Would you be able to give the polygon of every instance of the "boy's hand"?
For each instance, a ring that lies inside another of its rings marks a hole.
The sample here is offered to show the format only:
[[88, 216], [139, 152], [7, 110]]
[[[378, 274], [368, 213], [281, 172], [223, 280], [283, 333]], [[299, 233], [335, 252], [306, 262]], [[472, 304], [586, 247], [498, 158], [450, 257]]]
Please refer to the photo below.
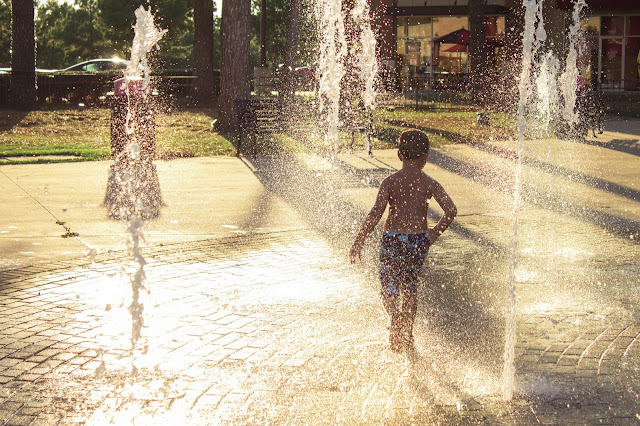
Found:
[[432, 228], [431, 230], [430, 228], [428, 233], [429, 235], [429, 244], [430, 246], [433, 245], [439, 236], [439, 233]]
[[351, 264], [355, 264], [357, 260], [361, 260], [361, 254], [362, 246], [356, 243], [354, 243], [350, 250], [350, 254], [349, 255]]

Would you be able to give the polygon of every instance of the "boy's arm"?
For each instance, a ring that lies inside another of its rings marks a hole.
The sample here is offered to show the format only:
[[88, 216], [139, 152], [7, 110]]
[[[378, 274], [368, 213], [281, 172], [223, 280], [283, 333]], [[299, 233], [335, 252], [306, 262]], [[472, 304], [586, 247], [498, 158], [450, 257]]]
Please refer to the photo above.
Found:
[[385, 179], [381, 185], [374, 205], [368, 214], [350, 250], [350, 257], [351, 263], [355, 263], [356, 259], [362, 259], [360, 254], [365, 241], [367, 237], [373, 230], [383, 215], [389, 200], [389, 194], [388, 183]]
[[430, 230], [431, 231], [429, 236], [430, 244], [433, 244], [437, 239], [449, 226], [453, 221], [457, 213], [457, 209], [453, 201], [440, 184], [435, 181], [435, 190], [433, 193], [433, 197], [442, 209], [444, 213], [437, 225]]

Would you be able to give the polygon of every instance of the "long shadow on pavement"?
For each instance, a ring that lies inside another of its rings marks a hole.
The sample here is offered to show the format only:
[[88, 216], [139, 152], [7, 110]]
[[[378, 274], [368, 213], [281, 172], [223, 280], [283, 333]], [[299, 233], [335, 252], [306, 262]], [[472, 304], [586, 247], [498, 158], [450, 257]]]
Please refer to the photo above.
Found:
[[[551, 174], [565, 178], [569, 178], [574, 182], [580, 183], [598, 189], [633, 200], [640, 200], [640, 191], [627, 187], [602, 179], [559, 166], [534, 158], [526, 157], [522, 159], [523, 164]], [[516, 157], [514, 151], [498, 147], [484, 143], [473, 143], [471, 146], [482, 151], [507, 159], [515, 163]], [[581, 143], [603, 147], [607, 147], [608, 143], [607, 144], [590, 141], [574, 142], [576, 141], [565, 141], [568, 143]], [[639, 156], [640, 150], [634, 154]]]
[[615, 139], [605, 143], [600, 141], [588, 140], [583, 140], [579, 142], [581, 143], [599, 147], [633, 155], [636, 156], [640, 156], [640, 147], [638, 147], [638, 140], [628, 139]]
[[[580, 220], [602, 228], [628, 238], [630, 234], [640, 235], [640, 222], [624, 218], [588, 207], [568, 203], [549, 192], [540, 189], [534, 184], [527, 184], [523, 189], [522, 194], [523, 200], [541, 208], [548, 209]], [[505, 192], [511, 191], [513, 187], [512, 182], [495, 172], [484, 167], [478, 166], [466, 161], [459, 160], [433, 149], [429, 157], [432, 163], [446, 170], [498, 190]]]

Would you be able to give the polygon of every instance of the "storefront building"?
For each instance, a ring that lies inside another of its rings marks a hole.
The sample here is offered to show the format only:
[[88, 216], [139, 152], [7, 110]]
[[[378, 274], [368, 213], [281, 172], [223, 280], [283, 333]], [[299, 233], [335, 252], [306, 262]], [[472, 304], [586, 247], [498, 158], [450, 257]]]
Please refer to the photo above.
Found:
[[[470, 35], [469, 0], [370, 0], [374, 19], [374, 26], [378, 35], [379, 57], [387, 78], [394, 78], [401, 88], [410, 88], [417, 81], [423, 81], [426, 88], [436, 88], [440, 82], [466, 78], [469, 72], [469, 39]], [[614, 90], [640, 90], [640, 0], [586, 0], [588, 6], [585, 10], [582, 25], [585, 36], [579, 59], [580, 70], [591, 84], [601, 83], [603, 89]], [[518, 51], [522, 27], [522, 2], [518, 0], [487, 0], [483, 8], [487, 56], [490, 66], [500, 75], [504, 57]], [[574, 0], [545, 0], [543, 7], [545, 18], [545, 26], [556, 51], [562, 58], [566, 45], [565, 33], [570, 23]]]
[[[591, 84], [600, 84], [604, 90], [640, 90], [640, 0], [631, 0], [624, 2], [612, 0], [608, 1], [601, 1], [591, 0], [587, 14], [582, 21], [582, 26], [585, 36], [585, 44], [579, 58], [579, 67], [582, 74]], [[560, 2], [559, 6], [564, 9], [568, 6], [565, 1]], [[623, 2], [627, 7], [611, 7]]]

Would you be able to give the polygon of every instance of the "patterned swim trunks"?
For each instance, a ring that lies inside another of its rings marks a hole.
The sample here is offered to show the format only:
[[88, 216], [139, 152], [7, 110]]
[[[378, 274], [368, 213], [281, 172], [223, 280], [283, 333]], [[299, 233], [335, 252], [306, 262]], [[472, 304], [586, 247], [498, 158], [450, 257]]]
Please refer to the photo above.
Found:
[[399, 295], [401, 290], [405, 289], [414, 294], [417, 292], [418, 284], [418, 276], [428, 253], [430, 245], [428, 233], [406, 234], [385, 231], [383, 234], [380, 249], [380, 277], [383, 295], [390, 297]]

